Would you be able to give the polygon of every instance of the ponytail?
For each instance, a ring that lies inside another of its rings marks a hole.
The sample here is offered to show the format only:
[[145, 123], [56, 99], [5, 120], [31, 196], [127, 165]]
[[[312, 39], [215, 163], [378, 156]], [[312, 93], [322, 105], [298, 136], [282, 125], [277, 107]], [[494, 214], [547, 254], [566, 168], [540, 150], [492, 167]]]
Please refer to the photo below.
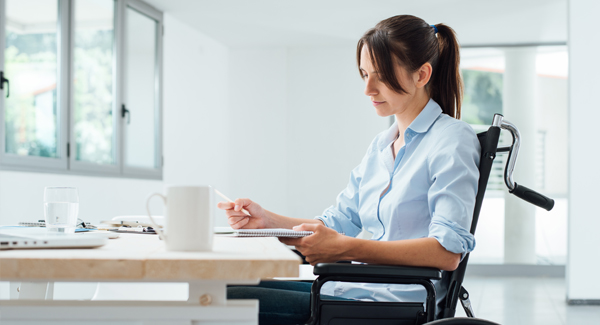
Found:
[[406, 93], [405, 89], [400, 84], [393, 68], [394, 64], [399, 64], [409, 72], [415, 72], [424, 64], [428, 62], [432, 65], [433, 72], [427, 87], [430, 97], [440, 105], [444, 113], [460, 120], [461, 113], [462, 91], [463, 87], [459, 69], [460, 58], [459, 53], [459, 46], [454, 30], [445, 24], [430, 25], [418, 17], [407, 15], [398, 15], [379, 22], [374, 28], [367, 31], [359, 41], [357, 48], [357, 61], [359, 68], [362, 47], [367, 45], [373, 66], [378, 72], [380, 77], [387, 87], [399, 93]]
[[437, 65], [433, 72], [432, 80], [430, 80], [430, 94], [433, 100], [437, 102], [443, 109], [445, 113], [457, 119], [461, 118], [461, 107], [463, 88], [459, 67], [460, 61], [459, 45], [453, 29], [443, 24], [435, 25], [437, 32], [437, 37], [439, 44], [439, 55]]

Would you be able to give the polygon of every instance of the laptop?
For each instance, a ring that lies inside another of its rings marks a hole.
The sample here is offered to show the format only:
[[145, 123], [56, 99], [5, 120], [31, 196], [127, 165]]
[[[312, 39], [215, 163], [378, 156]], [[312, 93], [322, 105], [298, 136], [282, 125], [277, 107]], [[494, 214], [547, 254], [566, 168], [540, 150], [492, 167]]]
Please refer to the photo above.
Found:
[[68, 234], [56, 232], [48, 232], [47, 228], [33, 227], [6, 227], [0, 227], [0, 250], [15, 249], [32, 249], [55, 248], [90, 248], [104, 246], [108, 240], [105, 236], [96, 236], [92, 234]]

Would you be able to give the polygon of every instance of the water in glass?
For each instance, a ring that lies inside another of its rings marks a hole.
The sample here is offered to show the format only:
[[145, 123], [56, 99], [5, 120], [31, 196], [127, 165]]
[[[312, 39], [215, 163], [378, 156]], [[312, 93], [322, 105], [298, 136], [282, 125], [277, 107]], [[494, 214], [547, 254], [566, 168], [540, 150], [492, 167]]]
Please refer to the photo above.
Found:
[[46, 228], [74, 228], [77, 222], [78, 210], [78, 203], [66, 202], [46, 202], [45, 204]]
[[77, 189], [73, 187], [46, 187], [44, 194], [44, 208], [46, 227], [49, 231], [65, 232], [72, 233], [76, 229], [78, 215], [79, 201]]

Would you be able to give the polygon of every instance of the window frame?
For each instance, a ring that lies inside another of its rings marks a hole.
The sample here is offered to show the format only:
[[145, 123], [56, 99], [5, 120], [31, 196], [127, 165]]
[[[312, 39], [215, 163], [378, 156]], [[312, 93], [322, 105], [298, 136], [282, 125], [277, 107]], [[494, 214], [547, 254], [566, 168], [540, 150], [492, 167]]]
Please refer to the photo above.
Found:
[[120, 133], [118, 127], [119, 123], [119, 119], [116, 108], [118, 98], [116, 95], [116, 91], [119, 87], [116, 76], [118, 59], [117, 52], [117, 25], [116, 23], [118, 11], [118, 3], [116, 0], [113, 10], [114, 14], [113, 19], [113, 29], [114, 33], [113, 40], [113, 56], [112, 61], [113, 65], [112, 69], [113, 73], [112, 77], [113, 83], [112, 89], [113, 93], [112, 116], [113, 130], [112, 153], [113, 151], [114, 164], [101, 164], [85, 161], [79, 161], [76, 159], [77, 155], [77, 150], [75, 132], [75, 101], [73, 80], [75, 75], [75, 65], [74, 61], [75, 37], [75, 8], [77, 1], [71, 1], [70, 20], [71, 21], [69, 50], [70, 64], [69, 78], [70, 96], [69, 95], [70, 108], [69, 112], [71, 117], [69, 123], [69, 145], [70, 149], [69, 166], [71, 170], [84, 174], [95, 174], [103, 176], [120, 176], [120, 160], [118, 146]]
[[[5, 91], [0, 91], [0, 170], [4, 170], [49, 173], [92, 176], [150, 179], [162, 180], [163, 172], [162, 120], [163, 96], [163, 13], [139, 0], [114, 0], [113, 55], [113, 102], [112, 107], [114, 164], [100, 164], [76, 160], [76, 151], [74, 127], [75, 110], [73, 81], [74, 71], [75, 1], [67, 0], [57, 0], [58, 9], [57, 26], [57, 122], [59, 131], [57, 140], [58, 158], [31, 156], [22, 156], [6, 153], [5, 114]], [[129, 7], [157, 21], [156, 39], [155, 112], [155, 140], [155, 168], [145, 168], [125, 166], [125, 150], [127, 141], [124, 130], [126, 118], [121, 117], [121, 106], [124, 102], [125, 86], [125, 78], [124, 67], [126, 55], [125, 39], [126, 17], [125, 12]], [[4, 71], [5, 65], [4, 56], [6, 36], [6, 0], [0, 0], [0, 71]]]
[[[57, 158], [33, 156], [22, 156], [6, 153], [5, 113], [6, 105], [6, 89], [0, 92], [0, 161], [0, 169], [37, 172], [60, 172], [68, 169], [67, 152], [67, 127], [68, 119], [67, 108], [69, 95], [68, 86], [65, 82], [68, 75], [68, 61], [69, 57], [65, 54], [68, 50], [69, 43], [67, 34], [69, 21], [68, 17], [69, 5], [68, 0], [57, 0], [57, 103], [57, 127], [59, 131], [57, 134]], [[0, 7], [2, 14], [0, 14], [0, 70], [5, 72], [5, 57], [4, 55], [6, 38], [6, 0], [0, 0]]]
[[120, 155], [122, 158], [122, 174], [132, 177], [155, 179], [162, 179], [163, 156], [162, 153], [162, 88], [162, 81], [163, 77], [162, 64], [163, 20], [163, 14], [159, 11], [148, 5], [138, 0], [124, 0], [119, 3], [120, 14], [118, 17], [122, 28], [119, 29], [120, 49], [119, 55], [121, 59], [119, 72], [120, 90], [119, 98], [121, 105], [125, 104], [127, 107], [127, 76], [124, 68], [127, 63], [127, 47], [125, 46], [127, 38], [125, 29], [127, 25], [127, 17], [126, 12], [128, 7], [156, 21], [157, 22], [156, 29], [155, 70], [154, 89], [155, 87], [154, 99], [155, 105], [154, 109], [155, 125], [154, 124], [155, 135], [154, 139], [155, 151], [154, 164], [155, 168], [148, 168], [127, 166], [127, 149], [128, 142], [126, 130], [126, 118], [121, 118], [120, 127], [121, 136]]

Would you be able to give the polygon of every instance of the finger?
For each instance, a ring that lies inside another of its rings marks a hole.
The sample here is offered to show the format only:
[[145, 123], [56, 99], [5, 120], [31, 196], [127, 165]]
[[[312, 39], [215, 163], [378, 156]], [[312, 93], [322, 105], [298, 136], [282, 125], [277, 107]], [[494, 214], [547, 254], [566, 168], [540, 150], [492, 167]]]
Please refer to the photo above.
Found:
[[317, 228], [321, 226], [322, 225], [310, 223], [304, 223], [302, 224], [301, 224], [292, 228], [293, 230], [298, 231], [311, 231], [316, 232]]
[[249, 218], [246, 216], [240, 216], [238, 217], [231, 217], [227, 220], [229, 224], [233, 226], [234, 225], [244, 220]]
[[235, 211], [239, 211], [243, 209], [245, 207], [249, 207], [253, 202], [253, 201], [247, 198], [237, 198], [234, 203], [235, 203], [234, 209]]
[[278, 237], [278, 240], [282, 243], [288, 245], [292, 245], [288, 243], [290, 242], [289, 241], [291, 238]]
[[235, 229], [239, 229], [243, 228], [248, 225], [249, 221], [250, 221], [249, 217], [245, 217], [245, 218], [241, 220], [237, 223], [231, 226], [231, 227]]
[[247, 215], [242, 212], [237, 212], [233, 210], [225, 210], [225, 213], [227, 217], [246, 217], [249, 215]]
[[237, 229], [241, 228], [246, 225], [247, 225], [249, 220], [248, 217], [240, 217], [238, 218], [231, 218], [227, 219], [227, 223], [232, 227], [230, 228], [235, 228]]
[[226, 202], [222, 201], [223, 202], [218, 202], [217, 206], [219, 209], [226, 210], [230, 210], [234, 208], [235, 204], [235, 203], [230, 202]]
[[301, 238], [295, 238], [279, 237], [280, 242], [281, 242], [287, 245], [296, 246], [301, 244]]
[[322, 256], [316, 256], [312, 255], [314, 256], [305, 257], [305, 260], [310, 264], [313, 266], [314, 266], [319, 263], [327, 263], [327, 261], [323, 260]]
[[317, 265], [316, 264], [315, 260], [311, 257], [309, 257], [305, 256], [305, 258], [306, 262], [312, 265], [313, 266]]

